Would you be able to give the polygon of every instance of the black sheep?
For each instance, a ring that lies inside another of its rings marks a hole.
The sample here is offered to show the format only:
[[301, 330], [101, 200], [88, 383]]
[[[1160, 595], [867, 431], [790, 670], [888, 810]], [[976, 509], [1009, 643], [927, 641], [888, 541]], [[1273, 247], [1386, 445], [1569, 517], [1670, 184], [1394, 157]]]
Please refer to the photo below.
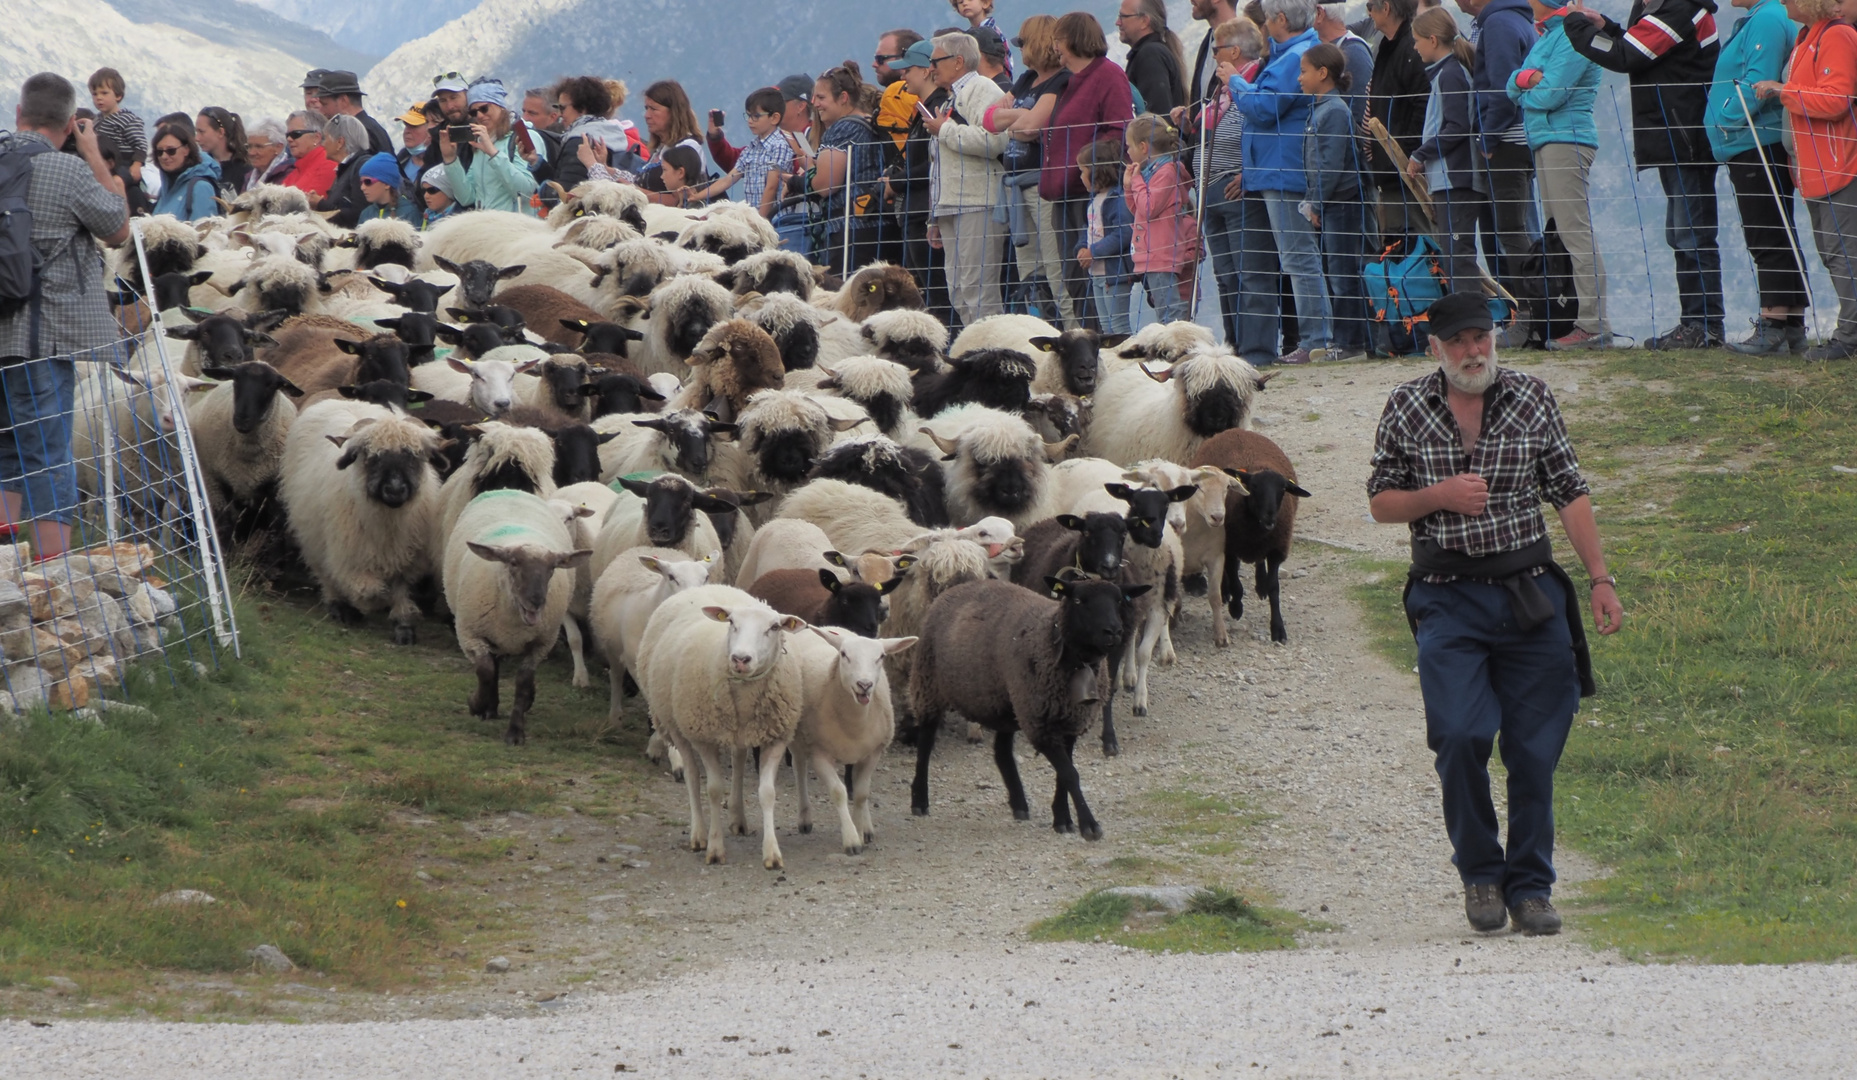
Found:
[[1023, 353], [1010, 349], [980, 349], [948, 360], [948, 370], [916, 376], [913, 381], [915, 410], [922, 419], [929, 419], [957, 404], [975, 404], [1023, 415], [1030, 400], [1030, 386], [1036, 374], [1035, 363]]
[[1120, 572], [1129, 535], [1128, 524], [1123, 516], [1105, 512], [1091, 511], [1081, 516], [1064, 514], [1034, 524], [1024, 531], [1025, 555], [1012, 569], [1012, 582], [1043, 593], [1046, 579], [1056, 577], [1061, 569], [1073, 567], [1092, 577], [1113, 581]]
[[830, 448], [816, 460], [807, 480], [833, 479], [868, 487], [902, 503], [911, 521], [926, 528], [944, 528], [951, 524], [945, 503], [942, 471], [935, 457], [918, 448], [901, 446], [882, 435], [843, 442]]
[[1226, 594], [1229, 612], [1233, 618], [1243, 617], [1242, 562], [1254, 563], [1257, 596], [1270, 600], [1272, 642], [1287, 643], [1287, 632], [1280, 606], [1280, 568], [1290, 552], [1298, 500], [1311, 494], [1296, 483], [1296, 473], [1286, 454], [1269, 438], [1254, 432], [1234, 428], [1207, 441], [1193, 459], [1193, 466], [1214, 465], [1243, 481], [1248, 495], [1235, 486], [1227, 494], [1225, 561], [1221, 584]]

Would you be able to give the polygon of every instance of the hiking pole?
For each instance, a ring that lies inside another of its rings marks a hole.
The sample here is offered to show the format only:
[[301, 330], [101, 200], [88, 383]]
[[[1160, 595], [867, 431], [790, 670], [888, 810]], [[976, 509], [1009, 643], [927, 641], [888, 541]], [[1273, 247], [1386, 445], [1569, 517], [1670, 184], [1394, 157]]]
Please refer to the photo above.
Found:
[[1736, 79], [1734, 83], [1738, 100], [1750, 130], [1755, 136], [1755, 148], [1777, 208], [1785, 225], [1785, 231], [1798, 268], [1802, 285], [1806, 282], [1806, 264], [1797, 240], [1792, 216], [1777, 188], [1770, 160], [1764, 151], [1764, 144], [1759, 142], [1756, 126], [1742, 90], [1742, 80]]
[[[1209, 170], [1207, 163], [1209, 138], [1200, 123], [1201, 134], [1197, 144], [1196, 164], [1197, 164], [1195, 215], [1198, 255], [1205, 256], [1209, 250], [1204, 221], [1206, 202], [1206, 178]], [[1196, 259], [1193, 270], [1193, 281], [1189, 309], [1189, 321], [1196, 319], [1198, 305], [1201, 295], [1201, 273], [1200, 262]]]

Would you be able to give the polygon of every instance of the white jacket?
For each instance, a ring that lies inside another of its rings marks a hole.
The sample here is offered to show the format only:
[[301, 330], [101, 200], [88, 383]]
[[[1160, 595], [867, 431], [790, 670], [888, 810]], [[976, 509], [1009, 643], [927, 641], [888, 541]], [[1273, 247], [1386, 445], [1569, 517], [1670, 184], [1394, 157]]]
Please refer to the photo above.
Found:
[[1003, 169], [1000, 159], [1009, 137], [1006, 133], [991, 134], [980, 125], [984, 112], [1004, 95], [993, 81], [975, 72], [968, 72], [952, 89], [953, 108], [960, 120], [949, 119], [937, 137], [939, 188], [934, 211], [938, 216], [991, 207], [997, 200]]

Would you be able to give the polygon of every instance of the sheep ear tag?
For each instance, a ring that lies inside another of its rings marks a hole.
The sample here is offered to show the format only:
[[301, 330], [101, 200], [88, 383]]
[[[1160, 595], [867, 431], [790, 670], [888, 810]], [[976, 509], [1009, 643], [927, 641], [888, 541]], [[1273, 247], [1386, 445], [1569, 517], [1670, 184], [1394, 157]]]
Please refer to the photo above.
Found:
[[1063, 578], [1052, 576], [1045, 579], [1048, 588], [1051, 593], [1056, 596], [1062, 596], [1066, 593], [1068, 586], [1067, 582]]
[[702, 610], [705, 615], [715, 621], [725, 623], [729, 621], [730, 615], [729, 611], [725, 608], [717, 606], [706, 606]]

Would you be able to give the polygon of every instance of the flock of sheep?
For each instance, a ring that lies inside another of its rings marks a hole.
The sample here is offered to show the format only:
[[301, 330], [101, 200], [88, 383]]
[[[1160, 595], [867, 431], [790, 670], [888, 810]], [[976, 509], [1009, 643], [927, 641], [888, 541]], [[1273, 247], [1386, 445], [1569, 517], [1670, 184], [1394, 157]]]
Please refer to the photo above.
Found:
[[[231, 537], [286, 533], [344, 625], [385, 610], [397, 645], [414, 643], [423, 607], [443, 609], [477, 675], [470, 713], [498, 717], [500, 675], [514, 675], [505, 739], [522, 743], [538, 664], [565, 634], [578, 687], [590, 685], [588, 653], [610, 670], [612, 718], [640, 693], [654, 728], [650, 752], [681, 770], [690, 796], [690, 847], [722, 862], [726, 832], [746, 833], [744, 778], [758, 771], [763, 865], [782, 866], [773, 820], [776, 772], [790, 749], [809, 831], [808, 771], [830, 790], [847, 853], [871, 841], [871, 771], [900, 729], [917, 750], [912, 811], [929, 812], [928, 764], [942, 718], [958, 711], [975, 737], [988, 730], [1015, 817], [1030, 817], [1012, 746], [1019, 733], [1056, 768], [1053, 827], [1101, 837], [1072, 763], [1076, 740], [1100, 720], [1104, 753], [1119, 752], [1112, 712], [1118, 684], [1145, 716], [1151, 664], [1171, 664], [1184, 582], [1203, 576], [1218, 646], [1243, 605], [1242, 563], [1253, 563], [1275, 641], [1287, 640], [1277, 587], [1301, 489], [1289, 460], [1248, 422], [1264, 377], [1192, 323], [1151, 326], [1125, 340], [1009, 314], [977, 322], [951, 341], [904, 270], [878, 263], [839, 283], [786, 251], [758, 215], [725, 204], [696, 213], [649, 205], [631, 188], [593, 181], [568, 192], [546, 220], [505, 213], [461, 214], [422, 234], [394, 220], [337, 230], [288, 189], [261, 186], [194, 226], [159, 217], [145, 225], [146, 275], [129, 245], [117, 255], [119, 318], [143, 334], [119, 392], [86, 411], [114, 410], [124, 467], [147, 470], [152, 451], [176, 439], [175, 402], [184, 406], [217, 527]], [[101, 418], [85, 414], [77, 425], [94, 479]], [[172, 386], [153, 357], [158, 343], [175, 358]]]

